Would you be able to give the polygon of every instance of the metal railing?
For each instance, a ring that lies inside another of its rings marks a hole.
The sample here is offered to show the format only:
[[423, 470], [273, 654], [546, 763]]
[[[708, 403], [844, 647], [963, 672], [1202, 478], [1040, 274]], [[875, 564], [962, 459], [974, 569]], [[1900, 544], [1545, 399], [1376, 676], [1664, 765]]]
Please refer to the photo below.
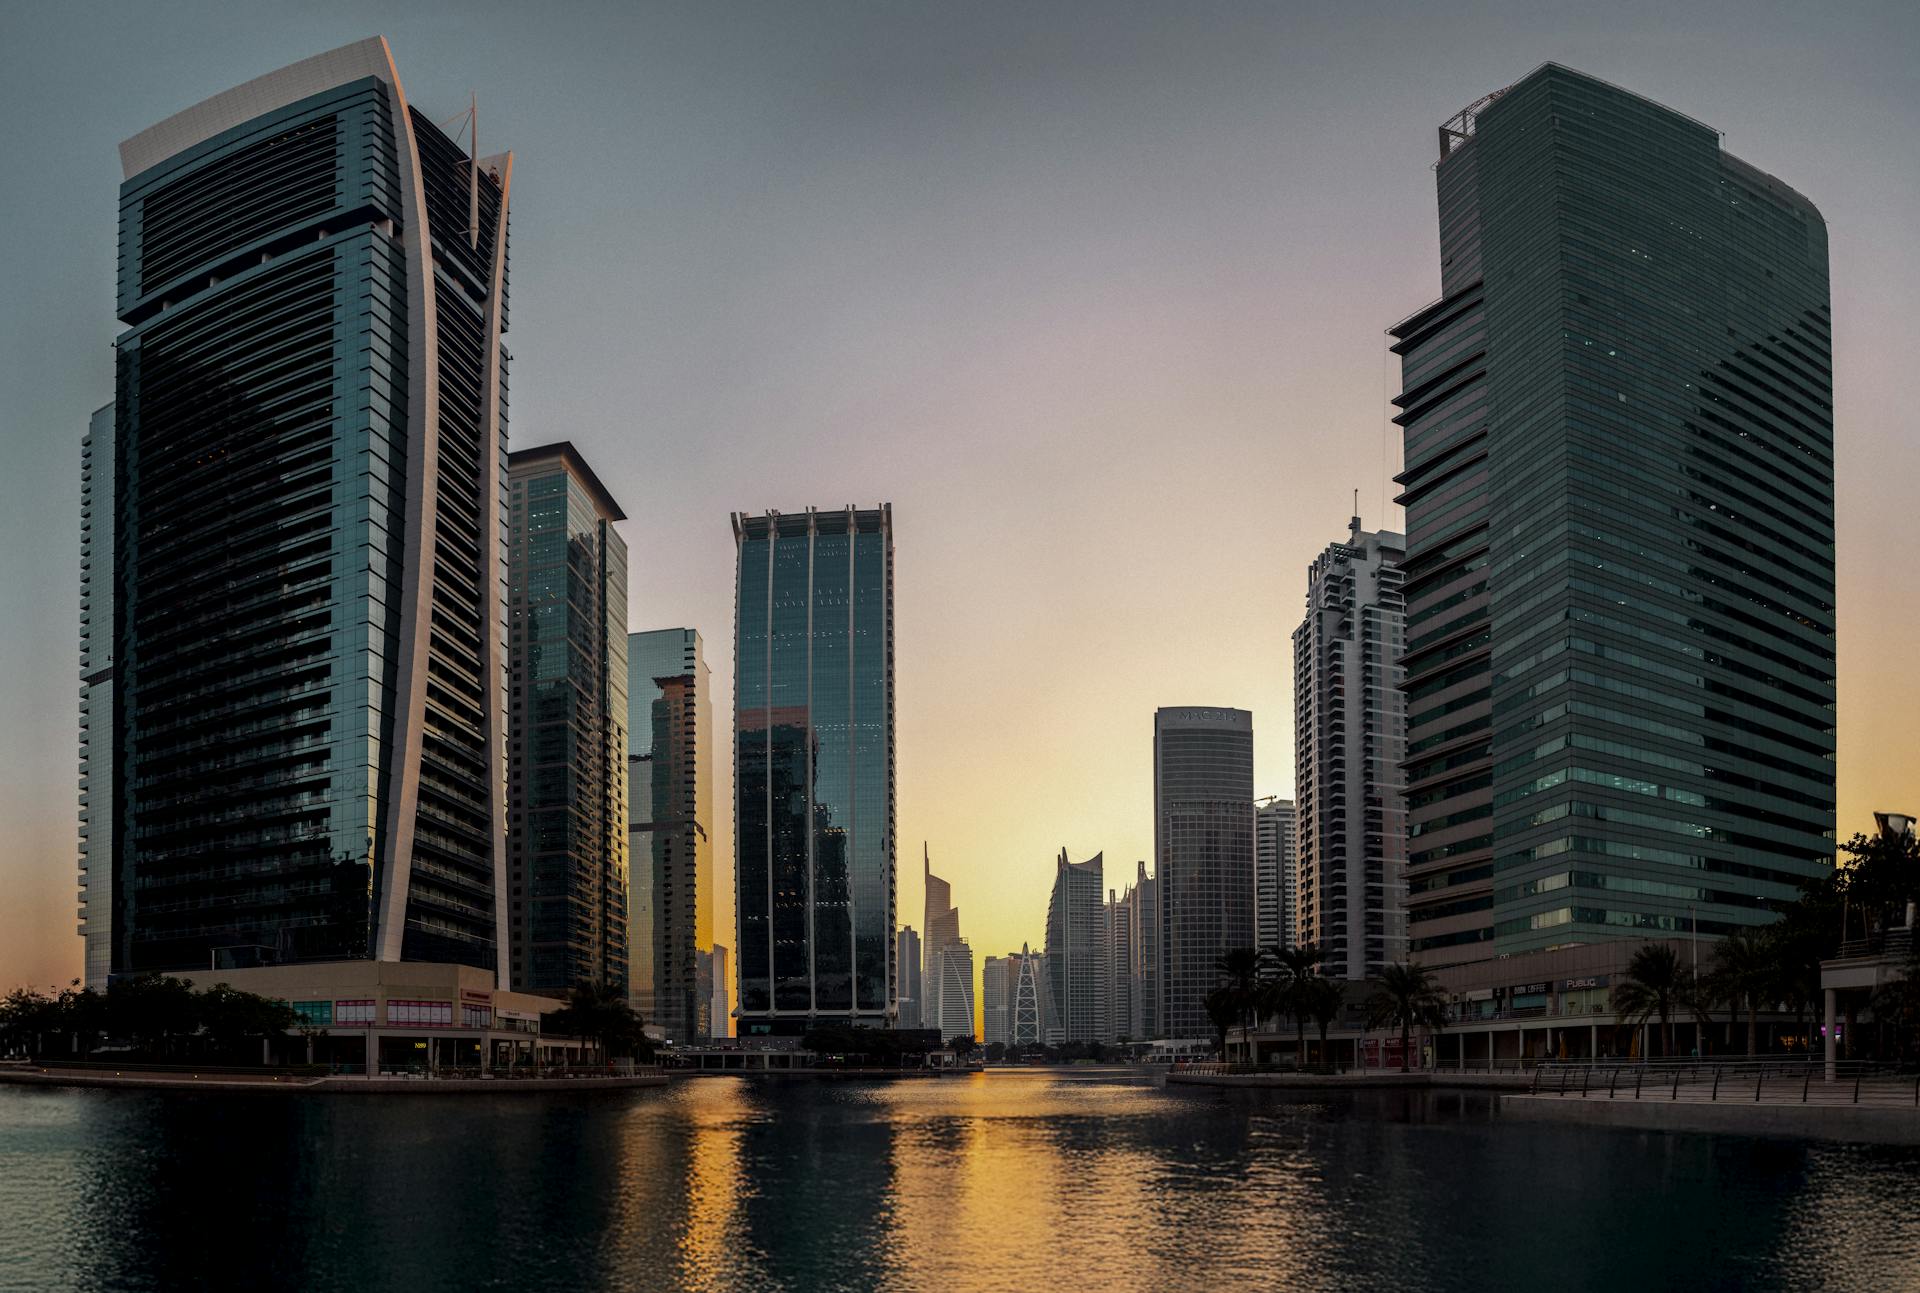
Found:
[[1877, 933], [1866, 938], [1843, 941], [1839, 946], [1834, 959], [1844, 959], [1869, 956], [1904, 957], [1912, 952], [1914, 944], [1914, 930], [1909, 927], [1898, 927]]
[[1710, 1059], [1559, 1061], [1542, 1062], [1535, 1070], [1529, 1094], [1573, 1098], [1596, 1098], [1708, 1103], [1783, 1103], [1920, 1108], [1920, 1075], [1873, 1061], [1836, 1061], [1834, 1079], [1828, 1080], [1820, 1057], [1750, 1057], [1719, 1060]]

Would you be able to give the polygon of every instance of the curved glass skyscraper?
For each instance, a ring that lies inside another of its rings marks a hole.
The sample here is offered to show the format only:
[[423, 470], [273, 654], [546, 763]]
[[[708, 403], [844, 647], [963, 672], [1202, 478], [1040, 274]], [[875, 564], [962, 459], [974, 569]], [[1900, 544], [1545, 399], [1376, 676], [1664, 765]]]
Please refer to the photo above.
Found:
[[1551, 63], [1441, 126], [1438, 180], [1443, 297], [1390, 330], [1402, 359], [1406, 554], [1410, 942], [1416, 959], [1442, 965], [1615, 938], [1724, 933], [1759, 921], [1832, 863], [1834, 815], [1834, 464], [1826, 226], [1813, 204], [1780, 181], [1725, 153], [1714, 129], [1621, 89]]
[[118, 363], [114, 428], [113, 971], [161, 971], [338, 958], [421, 959], [502, 968], [504, 491], [507, 210], [511, 155], [473, 159], [408, 103], [384, 40], [371, 39], [306, 60], [190, 107], [122, 144]]
[[883, 1026], [893, 1017], [895, 899], [892, 549], [890, 507], [733, 516], [737, 549], [735, 779], [740, 1036], [803, 1032], [818, 1018]]

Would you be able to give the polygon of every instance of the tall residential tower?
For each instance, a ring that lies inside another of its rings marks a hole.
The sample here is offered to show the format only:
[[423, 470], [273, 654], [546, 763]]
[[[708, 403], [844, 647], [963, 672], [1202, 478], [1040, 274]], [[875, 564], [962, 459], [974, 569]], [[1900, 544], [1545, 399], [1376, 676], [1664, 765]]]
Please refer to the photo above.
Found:
[[1308, 571], [1305, 618], [1294, 633], [1297, 880], [1295, 932], [1300, 943], [1323, 952], [1320, 974], [1354, 980], [1376, 977], [1386, 965], [1406, 960], [1405, 912], [1407, 828], [1402, 770], [1406, 725], [1400, 658], [1405, 636], [1401, 567], [1405, 542], [1399, 534], [1365, 532], [1355, 516], [1345, 541], [1330, 544]]
[[105, 990], [114, 961], [114, 806], [117, 801], [114, 773], [118, 760], [114, 747], [113, 670], [114, 614], [114, 410], [111, 404], [95, 411], [82, 444], [79, 778], [80, 842], [78, 877], [78, 932], [84, 940], [83, 969], [85, 987]]
[[802, 1033], [819, 1018], [883, 1026], [893, 1018], [895, 901], [892, 541], [890, 506], [732, 516], [737, 552], [735, 722], [736, 861], [740, 1035]]
[[89, 715], [94, 740], [112, 728], [113, 788], [88, 811], [111, 834], [111, 878], [89, 857], [88, 912], [111, 905], [111, 972], [137, 973], [360, 958], [457, 962], [507, 976], [505, 703], [507, 210], [512, 156], [473, 157], [408, 101], [384, 40], [374, 38], [305, 60], [194, 105], [122, 143], [113, 508], [113, 615], [90, 627], [113, 641], [113, 713]]

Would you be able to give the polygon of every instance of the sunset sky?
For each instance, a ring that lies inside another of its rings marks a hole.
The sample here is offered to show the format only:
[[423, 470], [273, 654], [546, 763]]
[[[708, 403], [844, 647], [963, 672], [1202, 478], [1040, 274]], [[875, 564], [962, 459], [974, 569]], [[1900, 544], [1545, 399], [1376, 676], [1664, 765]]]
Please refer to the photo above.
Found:
[[[1345, 530], [1356, 488], [1367, 528], [1400, 528], [1388, 480], [1400, 460], [1385, 327], [1436, 297], [1435, 126], [1550, 58], [1622, 85], [1719, 128], [1729, 150], [1810, 196], [1831, 235], [1839, 477], [1839, 831], [1863, 829], [1876, 807], [1920, 812], [1910, 576], [1920, 545], [1911, 309], [1920, 298], [1920, 6], [1783, 4], [521, 5], [8, 5], [0, 14], [0, 105], [12, 128], [0, 210], [0, 395], [7, 544], [0, 548], [0, 988], [74, 976], [79, 443], [90, 411], [111, 397], [118, 141], [211, 93], [344, 42], [384, 33], [414, 105], [449, 120], [478, 92], [481, 151], [514, 150], [510, 430], [515, 447], [572, 439], [627, 510], [633, 628], [698, 627], [715, 674], [717, 730], [731, 727], [732, 512], [892, 502], [896, 524], [900, 922], [921, 926], [920, 842], [951, 883], [976, 958], [1040, 942], [1059, 847], [1128, 875], [1151, 850], [1151, 714], [1161, 704], [1252, 709], [1259, 794], [1292, 791], [1291, 632], [1302, 612], [1306, 563]], [[719, 927], [732, 944], [729, 746], [721, 747]]]

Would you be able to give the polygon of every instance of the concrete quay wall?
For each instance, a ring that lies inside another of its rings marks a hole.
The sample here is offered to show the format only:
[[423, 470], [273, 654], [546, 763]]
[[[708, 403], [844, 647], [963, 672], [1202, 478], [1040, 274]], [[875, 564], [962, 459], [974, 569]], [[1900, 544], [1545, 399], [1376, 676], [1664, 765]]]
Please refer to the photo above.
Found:
[[1516, 1073], [1476, 1074], [1471, 1073], [1377, 1072], [1347, 1074], [1253, 1073], [1231, 1074], [1194, 1074], [1174, 1072], [1167, 1075], [1167, 1085], [1182, 1085], [1316, 1091], [1395, 1089], [1471, 1089], [1505, 1091], [1526, 1090], [1532, 1083], [1532, 1075]]
[[1499, 1117], [1529, 1121], [1575, 1122], [1606, 1127], [1896, 1145], [1920, 1145], [1920, 1109], [1865, 1105], [1601, 1099], [1515, 1094], [1501, 1097]]

